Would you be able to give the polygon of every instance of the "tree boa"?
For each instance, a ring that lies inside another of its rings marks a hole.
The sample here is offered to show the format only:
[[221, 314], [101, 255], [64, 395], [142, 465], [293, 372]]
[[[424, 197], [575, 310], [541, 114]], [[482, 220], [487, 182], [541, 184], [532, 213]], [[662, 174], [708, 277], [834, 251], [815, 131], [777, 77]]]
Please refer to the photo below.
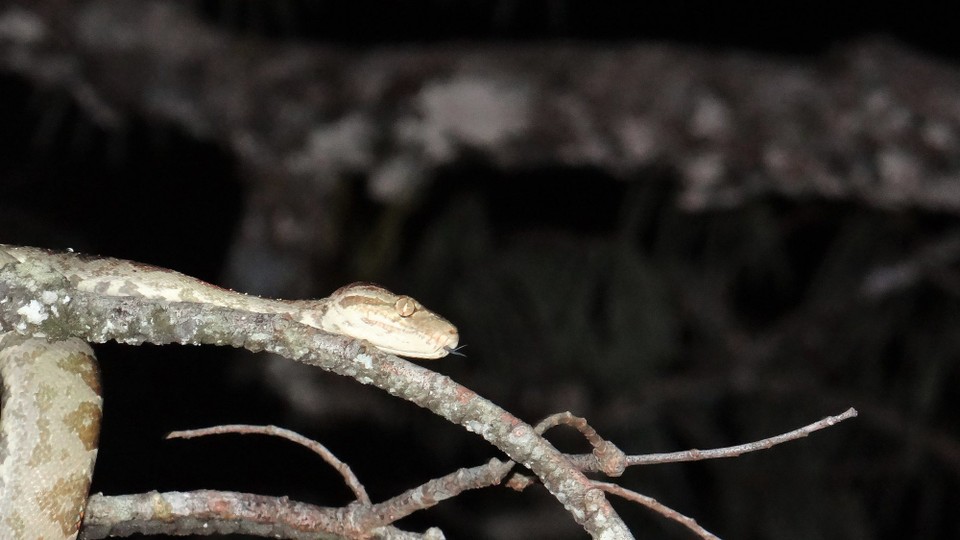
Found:
[[[0, 374], [2, 405], [0, 416], [0, 539], [71, 539], [77, 536], [96, 458], [101, 408], [98, 371], [92, 349], [82, 340], [47, 341], [43, 336], [25, 336], [9, 331], [0, 333]], [[341, 288], [328, 297], [316, 300], [278, 300], [261, 298], [224, 289], [174, 271], [123, 260], [0, 244], [0, 267], [9, 264], [40, 264], [45, 270], [63, 275], [75, 290], [110, 296], [134, 296], [145, 301], [194, 302], [247, 312], [285, 314], [299, 322], [328, 332], [365, 340], [388, 353], [423, 359], [442, 358], [455, 349], [459, 339], [456, 327], [409, 296], [397, 295], [373, 284], [355, 283]], [[36, 300], [54, 307], [55, 297]]]

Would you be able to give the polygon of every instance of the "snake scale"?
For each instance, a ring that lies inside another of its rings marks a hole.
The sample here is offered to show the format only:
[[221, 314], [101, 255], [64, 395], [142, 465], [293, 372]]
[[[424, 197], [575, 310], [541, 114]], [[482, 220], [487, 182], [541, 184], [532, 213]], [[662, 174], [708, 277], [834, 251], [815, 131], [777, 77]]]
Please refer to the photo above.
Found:
[[[23, 336], [12, 331], [0, 332], [0, 394], [2, 401], [0, 416], [0, 540], [27, 539], [76, 539], [89, 487], [97, 451], [101, 406], [98, 371], [92, 349], [78, 338], [50, 342], [41, 336]], [[328, 297], [315, 300], [278, 300], [261, 298], [224, 289], [174, 271], [129, 261], [0, 244], [0, 267], [10, 264], [35, 264], [65, 277], [74, 290], [110, 296], [136, 297], [146, 302], [192, 302], [251, 313], [285, 314], [299, 322], [325, 331], [368, 341], [385, 352], [415, 358], [427, 359], [442, 358], [455, 349], [459, 339], [456, 327], [412, 298], [395, 294], [374, 284], [356, 283], [342, 287]], [[37, 300], [55, 306], [55, 294], [50, 297]]]

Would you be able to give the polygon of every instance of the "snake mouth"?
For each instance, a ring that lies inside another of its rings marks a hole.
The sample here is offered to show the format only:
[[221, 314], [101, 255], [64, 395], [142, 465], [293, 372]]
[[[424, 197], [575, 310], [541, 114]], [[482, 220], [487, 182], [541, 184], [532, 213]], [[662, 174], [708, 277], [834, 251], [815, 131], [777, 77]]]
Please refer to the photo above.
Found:
[[462, 355], [457, 353], [459, 341], [459, 335], [456, 329], [451, 327], [447, 332], [443, 333], [437, 334], [435, 343], [439, 352], [443, 351], [441, 356], [445, 356], [448, 354]]

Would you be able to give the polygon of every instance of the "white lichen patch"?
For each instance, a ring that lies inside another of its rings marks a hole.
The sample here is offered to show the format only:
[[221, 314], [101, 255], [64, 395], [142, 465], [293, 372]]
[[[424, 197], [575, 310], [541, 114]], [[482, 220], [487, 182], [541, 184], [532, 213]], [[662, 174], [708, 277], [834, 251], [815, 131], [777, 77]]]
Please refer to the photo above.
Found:
[[699, 138], [714, 140], [724, 140], [728, 137], [732, 124], [732, 113], [721, 99], [711, 95], [704, 95], [699, 98], [694, 105], [694, 109], [690, 119], [688, 128], [691, 134]]
[[417, 139], [427, 154], [439, 161], [447, 161], [452, 158], [456, 143], [486, 148], [500, 144], [527, 129], [531, 114], [532, 94], [529, 89], [504, 81], [494, 81], [487, 78], [465, 76], [451, 80], [432, 84], [423, 88], [417, 98], [417, 103], [421, 116], [418, 122], [405, 123], [401, 138]]
[[43, 304], [50, 305], [57, 303], [59, 297], [56, 292], [50, 291], [43, 291], [40, 295], [40, 300]]
[[655, 122], [638, 117], [631, 117], [621, 121], [615, 129], [622, 153], [627, 157], [642, 165], [655, 160], [662, 151], [664, 134], [658, 132]]
[[478, 434], [482, 434], [486, 431], [487, 427], [484, 423], [476, 421], [467, 421], [464, 425], [465, 429], [472, 433]]
[[878, 175], [888, 193], [900, 197], [906, 198], [920, 190], [921, 185], [925, 179], [922, 166], [910, 152], [897, 148], [885, 148], [878, 152], [876, 159], [876, 163]]
[[374, 130], [364, 118], [358, 115], [351, 115], [333, 123], [323, 123], [310, 132], [302, 148], [290, 156], [285, 162], [288, 169], [297, 174], [310, 174], [327, 173], [345, 170], [357, 170], [365, 168], [372, 161], [370, 144]]
[[418, 161], [404, 156], [400, 156], [388, 160], [381, 166], [371, 173], [368, 188], [371, 197], [376, 201], [383, 203], [388, 203], [394, 201], [409, 199], [424, 182], [426, 178], [425, 174]]
[[0, 40], [16, 42], [23, 44], [34, 44], [42, 41], [48, 36], [48, 30], [42, 19], [29, 11], [15, 7], [7, 9], [0, 14]]
[[17, 310], [17, 314], [23, 317], [29, 324], [39, 324], [46, 320], [49, 316], [44, 307], [38, 300], [31, 300], [27, 304]]
[[372, 357], [368, 355], [364, 354], [359, 354], [354, 358], [354, 362], [359, 364], [365, 369], [372, 369]]

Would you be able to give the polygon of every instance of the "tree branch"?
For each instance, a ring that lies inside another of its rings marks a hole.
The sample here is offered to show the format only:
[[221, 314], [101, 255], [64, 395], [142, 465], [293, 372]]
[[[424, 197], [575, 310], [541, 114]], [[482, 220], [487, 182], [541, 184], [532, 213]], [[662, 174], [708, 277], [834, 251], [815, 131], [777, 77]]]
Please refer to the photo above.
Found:
[[151, 1], [65, 3], [47, 0], [0, 10], [0, 65], [33, 81], [38, 87], [66, 90], [94, 121], [122, 132], [127, 110], [150, 116], [232, 149], [248, 172], [266, 172], [265, 182], [308, 180], [328, 187], [349, 172], [367, 174], [371, 193], [384, 200], [399, 200], [420, 186], [432, 171], [469, 153], [506, 170], [546, 165], [593, 167], [624, 177], [651, 165], [676, 170], [683, 185], [682, 204], [691, 209], [735, 205], [764, 194], [852, 199], [876, 206], [911, 206], [960, 213], [960, 102], [960, 77], [951, 66], [878, 39], [853, 44], [814, 61], [786, 60], [734, 52], [714, 53], [685, 47], [654, 44], [611, 47], [563, 44], [374, 49], [363, 55], [349, 49], [285, 42], [252, 41], [204, 24], [182, 4]]
[[632, 538], [631, 534], [599, 489], [529, 425], [447, 377], [383, 352], [364, 343], [299, 324], [282, 315], [246, 313], [199, 304], [151, 301], [130, 297], [110, 297], [77, 291], [60, 275], [54, 272], [39, 259], [3, 266], [0, 270], [0, 328], [40, 337], [54, 338], [77, 337], [97, 344], [111, 340], [129, 344], [204, 344], [244, 348], [254, 352], [266, 351], [370, 384], [423, 407], [478, 434], [535, 473], [544, 485], [591, 536], [618, 539]]
[[[283, 498], [242, 493], [201, 490], [192, 492], [148, 493], [118, 496], [90, 495], [80, 540], [95, 540], [111, 537], [124, 537], [136, 534], [243, 534], [269, 538], [281, 538], [293, 540], [339, 539], [358, 538], [356, 533], [345, 526], [343, 509], [320, 507]], [[382, 527], [365, 532], [363, 537], [386, 540], [436, 540], [444, 538], [438, 529], [431, 529], [422, 534], [401, 531], [393, 527]]]

